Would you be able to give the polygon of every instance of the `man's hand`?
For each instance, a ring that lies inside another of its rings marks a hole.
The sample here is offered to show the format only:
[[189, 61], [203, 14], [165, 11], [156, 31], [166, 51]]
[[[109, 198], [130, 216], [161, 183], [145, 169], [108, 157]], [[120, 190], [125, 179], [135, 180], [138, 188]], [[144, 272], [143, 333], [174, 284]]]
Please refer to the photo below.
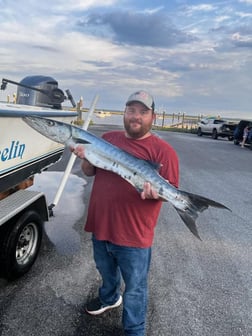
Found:
[[79, 144], [74, 147], [70, 147], [70, 149], [78, 158], [83, 159], [85, 158], [85, 153], [84, 146]]
[[145, 182], [143, 187], [143, 191], [141, 193], [141, 197], [143, 200], [148, 199], [159, 199], [159, 196], [157, 192], [151, 185], [149, 182]]
[[96, 172], [96, 168], [85, 158], [85, 148], [83, 145], [79, 144], [78, 144], [75, 146], [70, 147], [70, 151], [76, 155], [79, 158], [83, 160], [81, 166], [81, 167], [83, 171], [86, 176], [94, 176]]

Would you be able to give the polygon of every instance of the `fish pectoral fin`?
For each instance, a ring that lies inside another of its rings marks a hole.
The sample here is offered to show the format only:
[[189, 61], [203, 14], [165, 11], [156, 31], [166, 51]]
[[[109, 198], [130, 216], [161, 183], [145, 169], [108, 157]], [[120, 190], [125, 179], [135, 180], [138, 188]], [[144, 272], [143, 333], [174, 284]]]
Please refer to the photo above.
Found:
[[202, 240], [201, 239], [198, 232], [195, 222], [198, 216], [196, 212], [193, 214], [190, 210], [190, 213], [189, 214], [186, 210], [184, 211], [179, 209], [175, 207], [179, 215], [188, 228], [193, 234], [195, 236], [200, 240]]
[[84, 144], [90, 144], [90, 142], [80, 138], [76, 138], [72, 137], [72, 139], [75, 143]]
[[162, 164], [148, 160], [145, 160], [149, 165], [157, 171], [159, 171], [159, 170], [162, 166]]

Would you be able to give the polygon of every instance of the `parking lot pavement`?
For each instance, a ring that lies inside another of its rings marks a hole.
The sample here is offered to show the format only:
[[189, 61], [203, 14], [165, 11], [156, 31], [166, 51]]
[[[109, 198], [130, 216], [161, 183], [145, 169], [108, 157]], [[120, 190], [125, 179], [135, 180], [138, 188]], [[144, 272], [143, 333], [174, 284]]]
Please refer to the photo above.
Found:
[[[162, 132], [157, 133], [174, 146], [180, 156], [181, 189], [209, 197], [228, 206], [232, 211], [210, 208], [200, 215], [197, 222], [202, 241], [197, 240], [185, 226], [169, 202], [163, 205], [156, 231], [149, 282], [149, 302], [147, 336], [252, 336], [252, 238], [251, 219], [252, 207], [251, 168], [251, 150], [242, 150], [230, 142], [223, 140], [218, 141], [189, 134]], [[18, 280], [10, 283], [0, 278], [0, 336], [121, 336], [121, 307], [98, 317], [92, 317], [84, 314], [84, 306], [89, 299], [96, 296], [100, 280], [93, 261], [90, 235], [82, 231], [93, 178], [84, 179], [80, 170], [80, 163], [77, 159], [74, 167], [71, 182], [66, 188], [63, 198], [55, 210], [54, 215], [46, 225], [46, 232], [39, 256], [31, 271]], [[68, 153], [62, 161], [50, 169], [45, 178], [58, 178]]]

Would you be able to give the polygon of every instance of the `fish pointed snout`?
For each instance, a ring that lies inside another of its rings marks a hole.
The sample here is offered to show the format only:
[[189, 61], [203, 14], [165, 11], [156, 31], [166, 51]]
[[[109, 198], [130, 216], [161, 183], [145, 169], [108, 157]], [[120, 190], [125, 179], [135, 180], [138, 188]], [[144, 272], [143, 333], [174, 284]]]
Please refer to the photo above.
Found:
[[66, 124], [62, 122], [46, 118], [39, 117], [35, 116], [27, 116], [23, 117], [23, 119], [28, 125], [41, 134], [50, 139], [54, 141], [62, 144], [66, 144], [66, 143], [71, 137], [72, 136], [71, 125]]

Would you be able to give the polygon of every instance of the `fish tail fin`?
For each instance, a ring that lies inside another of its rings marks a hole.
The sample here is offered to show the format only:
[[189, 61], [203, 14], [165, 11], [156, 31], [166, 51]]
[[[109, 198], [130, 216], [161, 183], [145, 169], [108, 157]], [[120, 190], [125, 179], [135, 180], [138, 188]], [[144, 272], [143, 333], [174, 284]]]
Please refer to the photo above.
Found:
[[195, 236], [200, 240], [202, 240], [201, 239], [198, 232], [195, 221], [197, 221], [196, 220], [198, 216], [196, 212], [195, 215], [190, 212], [190, 215], [187, 211], [183, 211], [177, 208], [176, 209], [176, 210], [181, 218], [188, 228], [193, 234]]
[[211, 199], [198, 195], [182, 191], [182, 192], [184, 196], [187, 200], [188, 206], [183, 210], [176, 208], [177, 211], [179, 215], [189, 229], [197, 238], [201, 240], [196, 225], [196, 220], [199, 214], [200, 213], [207, 209], [209, 206], [224, 209], [231, 211], [229, 208], [222, 204]]

